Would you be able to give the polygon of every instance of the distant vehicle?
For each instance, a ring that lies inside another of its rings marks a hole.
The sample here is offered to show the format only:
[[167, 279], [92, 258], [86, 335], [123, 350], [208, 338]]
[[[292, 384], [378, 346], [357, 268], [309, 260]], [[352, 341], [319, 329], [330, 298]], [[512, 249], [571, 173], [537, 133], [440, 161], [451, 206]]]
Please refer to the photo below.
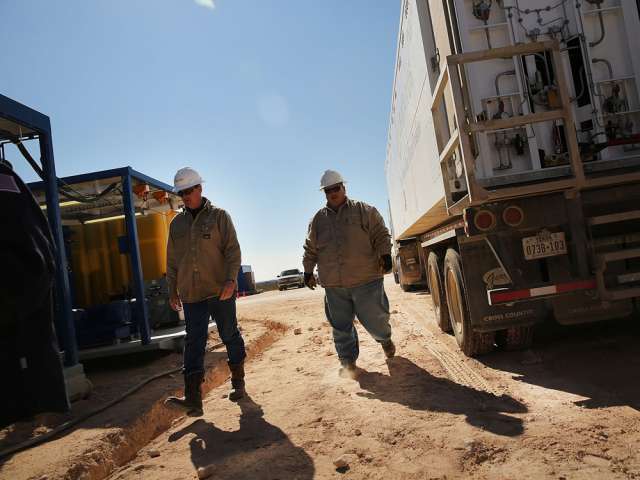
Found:
[[277, 284], [280, 291], [285, 290], [292, 287], [303, 288], [304, 286], [304, 274], [298, 269], [289, 269], [281, 272], [278, 276]]

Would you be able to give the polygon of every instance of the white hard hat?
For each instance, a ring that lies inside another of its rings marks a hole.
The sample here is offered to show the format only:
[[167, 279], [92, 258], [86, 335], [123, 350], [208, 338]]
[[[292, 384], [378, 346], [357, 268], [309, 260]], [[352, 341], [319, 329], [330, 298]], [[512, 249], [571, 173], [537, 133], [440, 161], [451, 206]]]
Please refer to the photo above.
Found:
[[339, 172], [332, 170], [326, 170], [322, 176], [320, 182], [320, 190], [324, 189], [331, 186], [342, 183], [347, 183], [343, 178]]
[[177, 193], [181, 191], [201, 184], [205, 182], [198, 173], [193, 169], [189, 167], [184, 167], [177, 171], [174, 178], [174, 192]]

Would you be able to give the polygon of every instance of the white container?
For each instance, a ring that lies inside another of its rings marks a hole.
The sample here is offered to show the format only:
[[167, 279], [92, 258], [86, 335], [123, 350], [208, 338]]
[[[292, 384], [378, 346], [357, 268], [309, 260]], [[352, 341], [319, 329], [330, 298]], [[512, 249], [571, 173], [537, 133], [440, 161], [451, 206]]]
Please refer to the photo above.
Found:
[[[565, 126], [558, 122], [535, 123], [513, 129], [481, 133], [474, 136], [477, 147], [474, 174], [485, 188], [499, 188], [533, 181], [544, 182], [571, 175], [565, 162], [567, 153], [565, 129], [576, 129], [578, 142], [608, 145], [591, 158], [583, 155], [585, 169], [605, 171], [616, 166], [640, 166], [640, 43], [632, 37], [640, 31], [639, 6], [631, 0], [586, 1], [582, 2], [539, 0], [500, 1], [452, 0], [404, 0], [402, 4], [385, 165], [392, 223], [396, 239], [417, 236], [451, 219], [445, 207], [445, 181], [451, 190], [466, 189], [452, 163], [443, 180], [431, 107], [432, 93], [449, 54], [464, 53], [537, 41], [560, 40], [563, 68], [576, 126]], [[558, 100], [552, 86], [556, 75], [549, 57], [530, 55], [521, 60], [510, 58], [468, 64], [464, 67], [471, 118], [505, 118], [551, 110]], [[447, 113], [453, 112], [452, 99], [446, 102]], [[620, 90], [617, 98], [614, 89]]]

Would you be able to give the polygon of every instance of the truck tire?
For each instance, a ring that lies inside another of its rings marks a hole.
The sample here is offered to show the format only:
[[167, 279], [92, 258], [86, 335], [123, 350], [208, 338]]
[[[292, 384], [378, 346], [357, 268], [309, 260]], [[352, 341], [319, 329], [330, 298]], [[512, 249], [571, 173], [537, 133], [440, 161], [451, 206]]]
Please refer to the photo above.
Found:
[[395, 283], [398, 284], [400, 283], [398, 273], [394, 271], [393, 274]]
[[430, 252], [428, 257], [426, 271], [427, 269], [427, 283], [431, 296], [437, 325], [443, 332], [448, 333], [452, 331], [446, 298], [446, 294], [443, 287], [441, 268], [442, 262], [440, 256], [434, 252]]
[[410, 285], [404, 284], [400, 284], [401, 288], [404, 292], [408, 292], [412, 290], [412, 286]]
[[452, 328], [458, 344], [464, 354], [471, 357], [492, 351], [494, 346], [494, 336], [494, 332], [484, 333], [474, 331], [472, 327], [466, 299], [466, 292], [462, 270], [461, 256], [454, 249], [448, 249], [444, 263], [444, 280], [448, 309]]

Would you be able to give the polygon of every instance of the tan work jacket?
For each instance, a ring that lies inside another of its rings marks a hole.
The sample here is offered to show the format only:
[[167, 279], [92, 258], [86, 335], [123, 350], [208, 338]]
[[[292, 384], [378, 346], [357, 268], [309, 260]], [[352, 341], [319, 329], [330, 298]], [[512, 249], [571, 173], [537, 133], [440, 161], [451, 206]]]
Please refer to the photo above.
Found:
[[390, 236], [383, 219], [377, 209], [363, 202], [348, 199], [336, 212], [327, 206], [318, 211], [310, 223], [304, 248], [303, 265], [306, 273], [311, 273], [317, 263], [319, 280], [323, 287], [340, 287], [349, 288], [365, 284], [383, 277], [380, 261], [380, 256], [391, 253]]
[[192, 303], [219, 296], [226, 281], [237, 279], [241, 261], [241, 252], [232, 220], [226, 211], [212, 205], [209, 200], [203, 198], [204, 206], [194, 219], [191, 213], [186, 209], [175, 217], [171, 223], [167, 248], [167, 278], [170, 295], [178, 294], [183, 302]]

